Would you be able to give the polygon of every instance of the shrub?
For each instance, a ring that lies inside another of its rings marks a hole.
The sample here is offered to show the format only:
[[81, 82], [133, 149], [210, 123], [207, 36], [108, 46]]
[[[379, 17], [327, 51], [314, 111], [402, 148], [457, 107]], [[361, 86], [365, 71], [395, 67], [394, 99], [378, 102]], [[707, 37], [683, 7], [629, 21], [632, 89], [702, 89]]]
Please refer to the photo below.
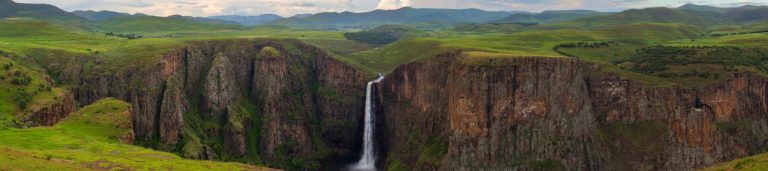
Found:
[[11, 81], [12, 84], [17, 85], [29, 85], [31, 81], [31, 77], [24, 75], [22, 76], [14, 77]]
[[18, 107], [20, 107], [22, 109], [26, 109], [28, 106], [33, 97], [23, 89], [19, 89], [18, 92], [15, 97], [15, 101], [17, 102]]

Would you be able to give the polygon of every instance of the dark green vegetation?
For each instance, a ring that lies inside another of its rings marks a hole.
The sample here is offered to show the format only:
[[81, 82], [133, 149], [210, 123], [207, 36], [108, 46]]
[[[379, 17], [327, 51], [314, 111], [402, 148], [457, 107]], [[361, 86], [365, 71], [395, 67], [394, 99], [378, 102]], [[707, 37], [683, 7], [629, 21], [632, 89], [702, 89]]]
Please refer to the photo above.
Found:
[[416, 30], [415, 29], [407, 26], [393, 25], [382, 25], [370, 30], [355, 32], [345, 33], [344, 35], [347, 39], [365, 43], [376, 45], [383, 45], [392, 43], [406, 37], [409, 32]]
[[611, 151], [610, 153], [622, 155], [614, 155], [622, 157], [614, 158], [608, 162], [609, 164], [608, 168], [616, 169], [633, 167], [631, 162], [642, 160], [645, 156], [641, 154], [648, 154], [652, 152], [657, 152], [663, 150], [664, 146], [664, 142], [659, 140], [659, 137], [667, 136], [666, 132], [667, 128], [663, 121], [642, 121], [644, 122], [628, 124], [619, 122], [610, 123], [600, 128], [599, 131], [600, 138], [605, 140], [615, 147], [610, 147], [613, 149], [623, 149], [619, 151]]

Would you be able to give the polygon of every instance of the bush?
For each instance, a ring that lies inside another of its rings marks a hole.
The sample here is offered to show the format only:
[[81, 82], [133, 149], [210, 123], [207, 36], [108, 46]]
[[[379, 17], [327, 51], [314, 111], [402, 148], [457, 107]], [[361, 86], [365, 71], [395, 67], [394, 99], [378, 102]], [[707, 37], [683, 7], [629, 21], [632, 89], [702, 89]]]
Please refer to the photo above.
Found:
[[[735, 72], [739, 70], [735, 66], [753, 67], [762, 71], [768, 71], [768, 54], [756, 48], [743, 48], [723, 46], [703, 46], [681, 47], [653, 46], [636, 50], [636, 54], [630, 57], [628, 61], [633, 65], [628, 68], [636, 72], [647, 74], [655, 74], [662, 77], [669, 77], [674, 75], [667, 72], [671, 66], [685, 66], [695, 64], [712, 64], [722, 66], [723, 70], [729, 72]], [[713, 77], [715, 73], [702, 71], [702, 68], [692, 68], [692, 69], [678, 74], [683, 77], [696, 76], [694, 77], [708, 78]]]
[[31, 81], [31, 77], [24, 75], [23, 76], [19, 76], [15, 77], [11, 80], [11, 83], [15, 85], [29, 85]]
[[28, 106], [33, 97], [23, 89], [19, 89], [18, 92], [15, 97], [15, 101], [17, 102], [18, 107], [22, 109], [26, 109]]

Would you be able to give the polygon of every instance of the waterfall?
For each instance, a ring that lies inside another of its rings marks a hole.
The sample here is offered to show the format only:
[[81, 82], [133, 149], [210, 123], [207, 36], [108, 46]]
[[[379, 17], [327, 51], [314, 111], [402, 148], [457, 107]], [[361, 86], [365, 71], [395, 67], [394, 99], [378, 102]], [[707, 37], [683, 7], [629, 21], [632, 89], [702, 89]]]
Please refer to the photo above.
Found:
[[374, 100], [373, 85], [379, 82], [384, 79], [383, 75], [379, 73], [379, 77], [374, 81], [368, 82], [366, 90], [365, 113], [364, 129], [363, 142], [363, 152], [361, 158], [353, 168], [353, 170], [375, 170], [375, 163], [376, 159], [374, 155], [374, 116]]

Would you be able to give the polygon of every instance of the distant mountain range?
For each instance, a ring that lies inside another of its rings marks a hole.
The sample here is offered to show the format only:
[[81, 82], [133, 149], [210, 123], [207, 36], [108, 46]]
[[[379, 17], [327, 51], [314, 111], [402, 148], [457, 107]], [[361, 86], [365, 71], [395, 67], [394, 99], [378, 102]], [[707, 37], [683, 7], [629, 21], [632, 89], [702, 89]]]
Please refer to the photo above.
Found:
[[540, 13], [523, 13], [513, 14], [504, 18], [497, 20], [491, 22], [493, 23], [547, 23], [563, 21], [581, 18], [614, 14], [607, 12], [602, 12], [587, 10], [561, 10], [557, 11], [544, 11]]
[[158, 17], [141, 14], [132, 14], [109, 11], [81, 11], [67, 12], [51, 5], [43, 4], [30, 4], [16, 3], [11, 0], [0, 0], [0, 19], [32, 19], [46, 21], [57, 24], [91, 29], [95, 27], [127, 31], [133, 28], [138, 28], [148, 31], [166, 28], [182, 28], [186, 29], [198, 27], [207, 28], [236, 28], [238, 24], [244, 26], [267, 25], [279, 25], [315, 29], [332, 29], [349, 28], [366, 29], [386, 24], [397, 24], [408, 25], [418, 28], [444, 28], [460, 24], [483, 23], [553, 23], [558, 22], [568, 26], [585, 26], [589, 27], [611, 25], [619, 25], [637, 22], [677, 23], [695, 25], [710, 25], [716, 23], [732, 23], [736, 24], [760, 22], [768, 22], [768, 6], [745, 6], [733, 8], [724, 8], [702, 5], [687, 4], [677, 8], [658, 8], [632, 9], [616, 13], [612, 13], [583, 10], [546, 11], [539, 13], [532, 13], [516, 11], [487, 11], [476, 9], [443, 9], [413, 8], [409, 7], [393, 10], [377, 10], [359, 13], [347, 12], [332, 12], [313, 14], [301, 14], [286, 18], [272, 14], [267, 14], [256, 16], [244, 16], [232, 15], [205, 17], [195, 17], [175, 15], [166, 17]]
[[272, 22], [276, 20], [283, 19], [283, 17], [277, 15], [271, 14], [263, 14], [265, 15], [253, 16], [249, 16], [231, 15], [215, 16], [207, 17], [207, 18], [234, 22], [237, 23], [247, 26], [251, 26], [260, 25], [267, 23]]
[[429, 25], [432, 26], [446, 26], [463, 23], [478, 23], [501, 19], [515, 13], [523, 13], [521, 12], [487, 11], [476, 9], [425, 9], [407, 7], [395, 10], [377, 10], [369, 12], [358, 13], [346, 12], [338, 13], [334, 12], [330, 13], [321, 13], [301, 18], [297, 17], [281, 19], [268, 24], [317, 28], [340, 27], [348, 26], [352, 27], [359, 26], [373, 26], [385, 24]]
[[[84, 11], [79, 10], [77, 11], [73, 11], [72, 14], [76, 15], [85, 19], [92, 21], [101, 21], [109, 19], [120, 16], [133, 16], [132, 14], [116, 12], [103, 10], [101, 11], [94, 11], [90, 10]], [[135, 14], [138, 15], [145, 15], [143, 14]]]
[[737, 24], [760, 22], [768, 22], [768, 7], [764, 6], [745, 6], [733, 8], [722, 8], [711, 6], [687, 4], [677, 8], [666, 8], [660, 7], [640, 9], [632, 9], [617, 13], [608, 15], [602, 15], [582, 18], [566, 21], [566, 23], [587, 26], [621, 25], [630, 23], [641, 22], [672, 23], [676, 23], [694, 25], [707, 25], [728, 23]]

